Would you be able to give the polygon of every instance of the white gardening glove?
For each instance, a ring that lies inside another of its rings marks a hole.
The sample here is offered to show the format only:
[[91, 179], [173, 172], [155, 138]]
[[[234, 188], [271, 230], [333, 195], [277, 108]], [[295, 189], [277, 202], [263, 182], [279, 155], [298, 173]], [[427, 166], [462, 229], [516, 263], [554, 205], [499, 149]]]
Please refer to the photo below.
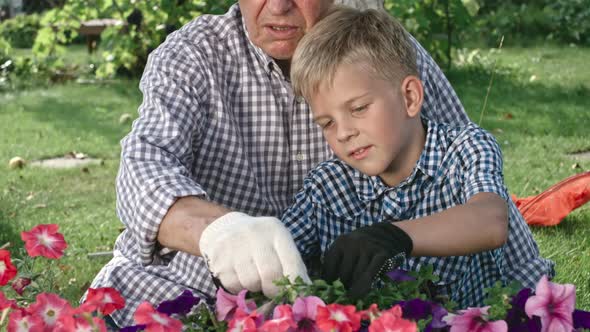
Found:
[[227, 290], [235, 294], [243, 289], [255, 292], [262, 291], [268, 297], [274, 297], [278, 292], [278, 288], [273, 281], [287, 275], [292, 282], [299, 275], [305, 282], [310, 283], [306, 268], [290, 233], [278, 219], [273, 217], [254, 217], [238, 212], [231, 212], [217, 219], [204, 230], [201, 236], [199, 244], [201, 253], [206, 260], [212, 273]]

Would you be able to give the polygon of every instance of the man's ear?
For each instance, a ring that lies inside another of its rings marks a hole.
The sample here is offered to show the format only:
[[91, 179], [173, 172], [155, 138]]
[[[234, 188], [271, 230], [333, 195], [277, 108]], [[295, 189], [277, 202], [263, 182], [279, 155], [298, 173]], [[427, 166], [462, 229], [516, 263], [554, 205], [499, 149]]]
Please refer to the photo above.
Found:
[[401, 86], [401, 91], [403, 100], [406, 107], [406, 111], [409, 117], [415, 117], [419, 115], [423, 101], [424, 94], [421, 80], [417, 77], [413, 75], [409, 75], [402, 81]]

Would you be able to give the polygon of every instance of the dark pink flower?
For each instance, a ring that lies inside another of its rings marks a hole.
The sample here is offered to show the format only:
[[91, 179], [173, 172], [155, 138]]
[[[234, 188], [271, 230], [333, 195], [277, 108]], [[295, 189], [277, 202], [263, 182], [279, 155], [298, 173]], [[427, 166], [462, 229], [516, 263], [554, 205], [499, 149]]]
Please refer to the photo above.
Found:
[[58, 232], [59, 225], [53, 224], [41, 224], [34, 227], [29, 232], [21, 232], [21, 237], [24, 242], [25, 240], [25, 248], [27, 252], [31, 257], [42, 256], [52, 259], [56, 259], [63, 256], [63, 252], [67, 245], [62, 234]]
[[537, 316], [541, 318], [542, 326], [541, 332], [547, 331], [556, 332], [565, 331], [569, 332], [573, 330], [573, 314], [575, 307], [575, 286], [570, 284], [561, 285], [556, 283], [553, 283], [548, 280], [547, 276], [543, 276], [538, 283], [536, 287], [535, 295], [530, 297], [525, 304], [525, 312], [530, 317]]
[[22, 295], [26, 287], [32, 283], [30, 282], [32, 282], [30, 278], [20, 277], [18, 278], [12, 282], [11, 286], [12, 288], [17, 294]]
[[4, 249], [0, 249], [0, 286], [6, 285], [11, 279], [15, 277], [17, 273], [17, 269], [12, 263], [10, 257], [10, 252]]
[[450, 332], [506, 332], [508, 329], [507, 324], [504, 320], [494, 321], [488, 321], [487, 317], [488, 315], [489, 306], [485, 307], [479, 308], [469, 308], [465, 310], [460, 310], [459, 315], [447, 316], [449, 325], [451, 325]]
[[134, 315], [134, 320], [139, 324], [145, 325], [145, 330], [148, 332], [178, 332], [182, 331], [183, 326], [182, 322], [176, 319], [172, 318], [165, 314], [156, 311], [152, 305], [148, 302], [142, 302], [138, 307]]
[[360, 329], [361, 313], [357, 312], [355, 306], [353, 305], [328, 304], [327, 306], [317, 308], [316, 325], [323, 331], [328, 331], [351, 332]]
[[252, 300], [246, 300], [247, 290], [243, 290], [238, 293], [238, 295], [233, 295], [225, 291], [220, 287], [217, 292], [216, 297], [216, 301], [215, 305], [216, 309], [216, 316], [219, 321], [230, 321], [233, 317], [237, 309], [241, 309], [244, 313], [249, 313], [253, 311], [257, 308], [256, 303]]

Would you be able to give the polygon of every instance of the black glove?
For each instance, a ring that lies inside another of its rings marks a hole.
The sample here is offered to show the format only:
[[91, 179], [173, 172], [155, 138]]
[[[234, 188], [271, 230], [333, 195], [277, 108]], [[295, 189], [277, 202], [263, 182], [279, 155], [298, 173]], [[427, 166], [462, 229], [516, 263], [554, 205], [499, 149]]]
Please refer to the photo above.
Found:
[[339, 278], [348, 290], [348, 295], [353, 299], [358, 299], [364, 296], [371, 288], [372, 283], [381, 275], [402, 264], [410, 254], [413, 248], [413, 242], [406, 232], [389, 222], [381, 222], [357, 229], [349, 233], [339, 236], [325, 253], [322, 274], [323, 279], [331, 283]]

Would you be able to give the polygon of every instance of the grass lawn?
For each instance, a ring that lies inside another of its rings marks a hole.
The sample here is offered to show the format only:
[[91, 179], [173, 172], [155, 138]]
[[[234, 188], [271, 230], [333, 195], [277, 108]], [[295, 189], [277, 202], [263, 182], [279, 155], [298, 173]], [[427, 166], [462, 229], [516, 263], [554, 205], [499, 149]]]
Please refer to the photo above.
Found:
[[[81, 85], [73, 83], [49, 88], [0, 94], [0, 161], [5, 165], [15, 155], [31, 160], [64, 155], [72, 150], [105, 160], [103, 165], [90, 166], [86, 169], [50, 170], [28, 167], [21, 170], [4, 170], [0, 172], [0, 244], [11, 242], [14, 248], [21, 247], [20, 232], [40, 223], [58, 223], [69, 245], [66, 255], [56, 263], [61, 274], [53, 286], [70, 301], [75, 302], [100, 268], [109, 258], [88, 258], [90, 253], [110, 250], [121, 226], [115, 213], [114, 185], [120, 150], [119, 141], [130, 128], [130, 124], [119, 124], [119, 116], [125, 112], [134, 115], [141, 100], [136, 81], [120, 81], [110, 84]], [[489, 55], [490, 62], [497, 60], [499, 65], [481, 125], [495, 134], [504, 152], [506, 183], [511, 193], [521, 196], [534, 195], [562, 179], [590, 168], [590, 160], [574, 160], [568, 153], [590, 149], [589, 72], [584, 60], [590, 56], [590, 49], [547, 46], [527, 49], [508, 48]], [[557, 282], [577, 285], [577, 308], [590, 310], [590, 203], [572, 213], [557, 227], [532, 229], [544, 256], [557, 261]], [[465, 67], [452, 70], [449, 75], [471, 118], [478, 123], [490, 76], [490, 67]], [[84, 50], [78, 46], [71, 59], [85, 55]], [[50, 263], [36, 265], [41, 273]]]

